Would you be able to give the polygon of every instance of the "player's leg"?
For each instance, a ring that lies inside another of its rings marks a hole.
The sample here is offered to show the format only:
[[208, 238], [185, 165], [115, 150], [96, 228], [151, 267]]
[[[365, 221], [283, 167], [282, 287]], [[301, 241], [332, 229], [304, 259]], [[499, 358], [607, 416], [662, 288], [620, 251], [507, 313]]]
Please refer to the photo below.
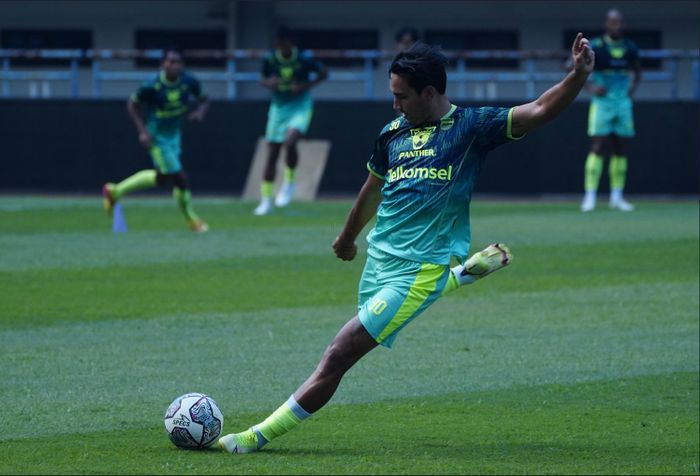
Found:
[[584, 198], [581, 204], [581, 211], [586, 212], [594, 210], [596, 205], [596, 196], [603, 168], [603, 161], [602, 150], [607, 137], [611, 133], [610, 124], [610, 111], [607, 103], [602, 100], [593, 98], [589, 107], [588, 122], [588, 135], [591, 139], [591, 145], [585, 163], [585, 174], [584, 185], [585, 193]]
[[107, 213], [111, 214], [114, 206], [120, 198], [129, 193], [138, 190], [152, 188], [156, 186], [156, 170], [148, 169], [137, 172], [118, 183], [107, 183], [103, 185], [102, 193], [103, 197], [103, 205]]
[[379, 344], [390, 347], [401, 329], [418, 316], [440, 297], [447, 282], [450, 272], [447, 266], [413, 262], [389, 256], [370, 248], [367, 261], [360, 284], [360, 307], [358, 315], [346, 324], [327, 348], [317, 368], [287, 401], [263, 422], [242, 433], [227, 435], [219, 440], [220, 446], [232, 453], [243, 453], [255, 451], [271, 440], [285, 433], [326, 404], [335, 392], [344, 374], [363, 356]]
[[591, 146], [585, 164], [585, 178], [584, 183], [585, 193], [583, 201], [581, 205], [581, 211], [585, 212], [594, 211], [596, 204], [597, 193], [603, 168], [603, 160], [602, 151], [608, 137], [600, 136], [593, 136], [591, 139]]
[[170, 182], [174, 185], [173, 190], [173, 196], [181, 211], [185, 217], [191, 230], [197, 232], [206, 232], [209, 228], [208, 224], [201, 220], [194, 210], [192, 203], [191, 193], [188, 178], [182, 169], [179, 172], [167, 175], [159, 174], [159, 185], [164, 185]]
[[287, 132], [284, 144], [286, 151], [286, 156], [284, 178], [282, 185], [275, 199], [275, 205], [279, 207], [287, 206], [291, 201], [296, 188], [296, 175], [299, 157], [297, 145], [298, 141], [301, 136], [301, 132], [295, 128], [290, 128]]
[[259, 204], [253, 212], [254, 214], [259, 216], [271, 213], [273, 209], [274, 186], [276, 173], [277, 162], [285, 136], [287, 117], [286, 108], [276, 104], [272, 101], [268, 111], [268, 118], [266, 126], [265, 137], [267, 144], [267, 157], [260, 188], [261, 195], [261, 199]]
[[610, 200], [610, 208], [622, 211], [633, 211], [635, 207], [623, 198], [623, 192], [626, 182], [627, 166], [628, 160], [625, 152], [626, 140], [635, 136], [632, 112], [632, 104], [631, 99], [627, 98], [618, 105], [618, 114], [612, 139], [612, 155], [609, 164], [610, 187], [611, 191]]
[[486, 248], [474, 254], [462, 264], [452, 268], [450, 276], [443, 292], [443, 295], [448, 293], [462, 286], [471, 284], [510, 264], [513, 258], [509, 248], [504, 243], [495, 243], [490, 245]]
[[273, 206], [274, 187], [276, 172], [276, 165], [281, 149], [282, 144], [278, 142], [268, 142], [268, 152], [260, 188], [261, 200], [259, 204], [256, 208], [253, 213], [258, 216], [268, 214], [272, 212]]
[[229, 453], [244, 453], [256, 451], [270, 441], [285, 434], [325, 405], [334, 394], [344, 375], [351, 367], [378, 344], [367, 332], [356, 315], [343, 326], [325, 351], [316, 369], [286, 402], [260, 423], [241, 433], [230, 434], [220, 438], [219, 445]]
[[284, 180], [281, 188], [275, 199], [275, 205], [279, 207], [284, 207], [290, 203], [296, 188], [296, 175], [299, 158], [298, 149], [297, 145], [300, 137], [307, 133], [313, 113], [313, 103], [309, 94], [300, 98], [296, 101], [288, 106], [289, 117], [286, 125], [285, 140], [284, 144], [286, 148], [286, 163]]

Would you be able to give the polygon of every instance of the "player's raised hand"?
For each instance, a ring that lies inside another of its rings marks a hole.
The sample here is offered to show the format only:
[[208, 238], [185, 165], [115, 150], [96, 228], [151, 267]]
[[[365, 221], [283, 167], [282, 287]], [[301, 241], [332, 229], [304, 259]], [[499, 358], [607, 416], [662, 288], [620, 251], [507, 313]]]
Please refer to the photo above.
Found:
[[595, 55], [589, 44], [589, 40], [583, 36], [583, 35], [580, 31], [576, 37], [572, 46], [572, 62], [575, 71], [588, 74], [593, 71]]
[[339, 236], [334, 240], [332, 247], [337, 257], [345, 261], [349, 261], [353, 260], [357, 252], [357, 247], [355, 243], [344, 240]]

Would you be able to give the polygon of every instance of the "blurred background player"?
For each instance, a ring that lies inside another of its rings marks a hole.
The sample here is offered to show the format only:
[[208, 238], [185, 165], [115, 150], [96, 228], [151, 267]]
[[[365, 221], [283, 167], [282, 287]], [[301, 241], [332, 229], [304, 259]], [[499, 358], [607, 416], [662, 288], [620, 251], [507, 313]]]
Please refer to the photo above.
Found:
[[513, 107], [460, 108], [452, 104], [446, 95], [446, 57], [436, 48], [420, 43], [396, 56], [390, 68], [390, 88], [394, 98], [394, 109], [402, 115], [384, 127], [375, 143], [374, 151], [367, 164], [368, 176], [347, 218], [343, 229], [332, 245], [337, 258], [353, 260], [357, 254], [356, 238], [376, 214], [376, 222], [368, 237], [367, 259], [360, 283], [358, 313], [343, 326], [325, 351], [316, 369], [298, 389], [269, 417], [245, 431], [226, 435], [219, 439], [219, 446], [231, 453], [256, 452], [270, 441], [285, 434], [321, 408], [331, 399], [346, 372], [365, 355], [379, 345], [390, 347], [401, 330], [444, 294], [478, 278], [469, 273], [475, 267], [482, 276], [502, 268], [510, 259], [508, 249], [497, 243], [478, 253], [464, 263], [464, 269], [450, 269], [451, 258], [465, 259], [470, 247], [469, 207], [473, 188], [488, 152], [498, 146], [515, 139], [555, 118], [577, 97], [593, 68], [594, 58], [587, 41], [580, 32], [572, 45], [573, 71], [533, 102]]
[[[154, 79], [143, 84], [127, 101], [127, 110], [138, 132], [138, 140], [148, 151], [153, 162], [154, 168], [140, 171], [118, 183], [106, 183], [103, 188], [104, 205], [107, 212], [111, 213], [115, 203], [126, 194], [138, 190], [168, 185], [173, 187], [173, 195], [186, 219], [190, 229], [196, 232], [206, 232], [209, 226], [195, 214], [191, 201], [191, 194], [187, 177], [180, 162], [182, 117], [188, 114], [189, 119], [195, 121], [203, 121], [209, 106], [208, 97], [203, 94], [200, 82], [190, 74], [184, 71], [184, 62], [181, 52], [174, 48], [170, 48], [165, 51], [160, 73]], [[145, 125], [139, 108], [144, 107], [147, 117]], [[190, 112], [190, 105], [193, 101], [197, 102], [196, 108]]]
[[395, 34], [396, 48], [397, 52], [403, 52], [409, 49], [420, 39], [419, 34], [416, 28], [410, 27], [403, 27]]
[[640, 69], [638, 49], [634, 42], [623, 37], [624, 20], [620, 10], [610, 9], [606, 15], [604, 36], [591, 40], [591, 46], [595, 52], [596, 64], [588, 89], [592, 95], [589, 113], [588, 134], [591, 138], [591, 147], [585, 163], [585, 195], [580, 209], [585, 213], [594, 210], [596, 205], [596, 195], [603, 167], [603, 151], [606, 146], [610, 148], [611, 154], [609, 162], [610, 194], [609, 208], [625, 211], [633, 211], [633, 205], [624, 200], [623, 195], [627, 169], [627, 158], [624, 151], [625, 140], [635, 136], [632, 106], [632, 97], [640, 79]]
[[286, 146], [286, 167], [283, 183], [275, 198], [274, 205], [281, 207], [288, 205], [292, 199], [295, 189], [296, 170], [298, 162], [298, 154], [297, 143], [300, 137], [307, 132], [313, 112], [313, 102], [309, 90], [327, 77], [327, 73], [321, 62], [313, 59], [305, 52], [300, 51], [295, 44], [291, 30], [283, 26], [276, 29], [275, 48], [263, 61], [261, 84], [273, 91], [271, 102], [269, 107], [265, 138], [268, 143], [268, 155], [261, 185], [261, 202], [254, 211], [254, 215], [266, 215], [273, 210], [273, 196], [277, 162], [282, 146]]

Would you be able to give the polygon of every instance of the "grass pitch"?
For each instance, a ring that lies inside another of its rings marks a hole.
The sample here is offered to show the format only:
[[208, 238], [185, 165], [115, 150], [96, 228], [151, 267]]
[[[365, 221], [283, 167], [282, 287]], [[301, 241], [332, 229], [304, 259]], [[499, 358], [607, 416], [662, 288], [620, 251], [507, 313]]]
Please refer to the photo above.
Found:
[[625, 214], [604, 210], [582, 215], [574, 203], [519, 203], [475, 201], [471, 210], [474, 250], [494, 241], [508, 242], [515, 256], [514, 265], [439, 301], [399, 335], [394, 350], [376, 349], [351, 370], [329, 406], [257, 455], [231, 456], [215, 450], [198, 452], [178, 450], [167, 440], [161, 420], [165, 409], [176, 396], [194, 390], [214, 396], [225, 415], [225, 432], [242, 430], [264, 418], [281, 403], [313, 369], [327, 343], [356, 309], [356, 289], [365, 254], [348, 264], [333, 257], [330, 246], [351, 204], [344, 201], [298, 204], [270, 217], [252, 217], [252, 204], [223, 199], [195, 200], [195, 206], [213, 229], [205, 236], [189, 233], [171, 200], [156, 198], [127, 199], [124, 205], [130, 232], [114, 235], [97, 199], [0, 196], [0, 400], [0, 474], [199, 474], [466, 473], [497, 474], [698, 474], [698, 202], [639, 203], [637, 212]]

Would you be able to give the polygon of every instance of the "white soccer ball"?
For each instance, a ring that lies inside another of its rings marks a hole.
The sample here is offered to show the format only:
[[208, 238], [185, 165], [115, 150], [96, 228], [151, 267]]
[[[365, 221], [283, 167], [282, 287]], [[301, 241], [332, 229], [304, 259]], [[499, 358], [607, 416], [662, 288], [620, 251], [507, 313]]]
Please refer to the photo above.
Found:
[[166, 411], [164, 419], [165, 427], [170, 440], [178, 447], [192, 449], [202, 449], [211, 446], [222, 433], [224, 418], [217, 404], [212, 398], [200, 393], [188, 393], [175, 399]]

